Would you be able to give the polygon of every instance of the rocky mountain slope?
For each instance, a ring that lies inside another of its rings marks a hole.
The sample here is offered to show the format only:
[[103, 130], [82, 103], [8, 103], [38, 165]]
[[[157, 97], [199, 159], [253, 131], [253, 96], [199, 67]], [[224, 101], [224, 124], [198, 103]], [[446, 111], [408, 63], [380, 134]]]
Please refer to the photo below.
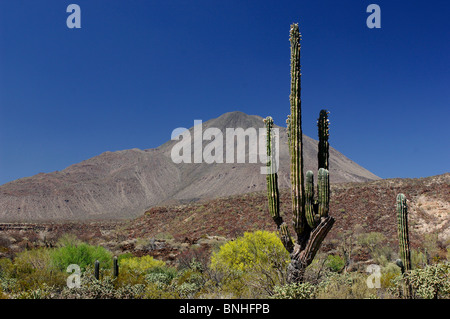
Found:
[[[450, 241], [450, 173], [442, 175], [416, 179], [387, 179], [361, 183], [345, 183], [331, 185], [330, 214], [337, 220], [329, 234], [330, 238], [346, 231], [354, 231], [357, 227], [363, 232], [381, 232], [389, 239], [396, 241], [397, 233], [396, 195], [403, 192], [407, 198], [409, 217], [409, 223], [412, 241], [418, 243], [424, 234], [436, 234], [441, 242]], [[143, 235], [154, 236], [160, 233], [166, 233], [178, 238], [189, 237], [198, 238], [207, 235], [216, 235], [232, 238], [245, 232], [260, 229], [275, 230], [276, 227], [268, 212], [266, 192], [255, 192], [246, 194], [226, 197], [210, 200], [202, 200], [193, 204], [154, 207], [148, 210], [145, 215], [130, 222], [124, 231], [131, 237], [138, 237]], [[280, 192], [280, 210], [285, 216], [286, 222], [291, 220], [291, 207], [290, 190], [285, 189]]]
[[[122, 219], [132, 218], [143, 214], [145, 210], [156, 205], [186, 203], [206, 198], [215, 198], [264, 190], [266, 186], [265, 175], [260, 174], [261, 163], [220, 163], [176, 164], [171, 160], [171, 149], [179, 141], [171, 140], [155, 149], [140, 150], [135, 149], [105, 153], [73, 165], [59, 172], [43, 173], [30, 177], [20, 179], [0, 186], [0, 222], [20, 222]], [[360, 182], [380, 179], [330, 146], [331, 183]], [[262, 117], [236, 112], [231, 112], [203, 123], [203, 130], [213, 126], [225, 134], [226, 128], [258, 128], [263, 127]], [[279, 180], [282, 187], [289, 187], [289, 162], [286, 129], [280, 126], [280, 159]], [[304, 136], [304, 147], [305, 169], [317, 170], [316, 164], [317, 142], [311, 138]], [[195, 144], [191, 142], [191, 152], [195, 152]], [[224, 147], [232, 141], [224, 141]], [[246, 147], [246, 159], [250, 155]], [[189, 129], [192, 137], [194, 128]], [[204, 142], [203, 147], [208, 143]]]
[[[188, 252], [189, 247], [211, 247], [242, 235], [244, 232], [264, 229], [274, 231], [276, 227], [268, 212], [267, 199], [264, 191], [250, 193], [213, 199], [202, 199], [197, 202], [178, 205], [157, 206], [150, 209], [143, 215], [135, 219], [126, 221], [96, 222], [44, 223], [34, 224], [0, 223], [0, 256], [8, 256], [27, 247], [54, 246], [61, 235], [72, 234], [83, 240], [93, 244], [105, 246], [116, 254], [130, 252], [136, 255], [150, 255], [167, 260], [174, 260]], [[396, 197], [397, 193], [405, 193], [408, 202], [410, 237], [412, 248], [423, 247], [427, 235], [434, 234], [439, 250], [444, 253], [443, 258], [450, 241], [450, 174], [415, 179], [389, 179], [360, 183], [332, 184], [331, 189], [330, 213], [336, 220], [321, 249], [325, 251], [332, 249], [335, 242], [339, 242], [364, 233], [375, 232], [382, 233], [386, 238], [384, 243], [397, 252], [398, 247], [397, 234]], [[290, 193], [289, 189], [282, 189], [281, 194], [281, 209], [287, 221], [291, 220]]]

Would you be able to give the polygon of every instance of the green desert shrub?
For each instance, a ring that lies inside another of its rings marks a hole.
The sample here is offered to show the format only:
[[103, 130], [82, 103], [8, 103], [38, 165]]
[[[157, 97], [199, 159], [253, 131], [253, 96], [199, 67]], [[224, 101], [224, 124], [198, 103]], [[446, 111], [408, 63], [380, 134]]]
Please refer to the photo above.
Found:
[[167, 286], [169, 286], [176, 277], [177, 277], [178, 273], [176, 269], [171, 267], [156, 267], [151, 270], [146, 276], [146, 278], [147, 282], [154, 283], [162, 287]]
[[8, 258], [0, 258], [0, 295], [2, 295], [2, 293], [6, 296], [4, 293], [10, 292], [14, 289], [16, 282], [17, 281], [13, 278], [14, 274], [14, 266], [12, 261]]
[[65, 271], [69, 265], [74, 264], [78, 265], [84, 271], [89, 265], [93, 265], [97, 259], [100, 263], [100, 267], [104, 269], [106, 268], [110, 268], [112, 264], [112, 254], [106, 248], [99, 246], [93, 246], [83, 242], [66, 242], [61, 245], [61, 247], [55, 249], [51, 252], [50, 256], [53, 263], [60, 271]]
[[336, 273], [330, 273], [329, 276], [318, 285], [316, 294], [316, 298], [321, 299], [362, 299], [373, 298], [377, 296], [377, 289], [370, 289], [367, 285], [367, 274], [356, 273], [344, 273], [340, 274]]
[[442, 264], [430, 265], [422, 269], [415, 269], [411, 271], [406, 276], [416, 294], [417, 295], [422, 298], [427, 299], [450, 298], [450, 265], [448, 264], [440, 263]]
[[5, 299], [7, 295], [7, 293], [10, 293], [14, 291], [16, 287], [17, 281], [14, 277], [14, 265], [10, 258], [0, 258], [0, 299]]
[[8, 258], [0, 258], [0, 279], [2, 278], [6, 278], [11, 277], [14, 271], [14, 266], [12, 260]]
[[427, 257], [427, 262], [432, 263], [434, 260], [434, 262], [438, 262], [441, 258], [439, 256], [440, 251], [439, 244], [438, 234], [436, 233], [432, 233], [428, 234], [424, 235], [423, 247]]
[[381, 268], [381, 276], [380, 280], [381, 288], [386, 289], [390, 289], [395, 287], [397, 278], [401, 275], [401, 271], [399, 267], [394, 263], [390, 262], [386, 266]]
[[411, 261], [412, 269], [422, 268], [426, 267], [428, 263], [427, 259], [426, 254], [425, 254], [419, 250], [413, 249], [411, 249]]
[[206, 280], [202, 272], [201, 272], [196, 269], [186, 268], [178, 272], [175, 268], [169, 267], [154, 268], [146, 277], [146, 280], [148, 284], [146, 297], [154, 299], [157, 298], [195, 298], [199, 295], [205, 284]]
[[117, 279], [105, 275], [99, 280], [95, 279], [92, 266], [88, 266], [81, 276], [81, 280], [80, 287], [76, 288], [71, 288], [65, 287], [62, 291], [60, 297], [64, 299], [139, 299], [144, 298], [146, 288], [144, 284], [129, 284], [117, 285], [116, 281]]
[[345, 265], [345, 261], [344, 260], [341, 256], [337, 255], [328, 255], [326, 262], [326, 264], [327, 268], [331, 270], [333, 272], [339, 272], [343, 269]]
[[398, 255], [397, 254], [391, 246], [387, 245], [379, 245], [377, 246], [376, 246], [372, 256], [374, 260], [374, 263], [383, 267], [387, 266], [391, 261], [396, 259]]
[[16, 288], [17, 281], [14, 277], [14, 265], [11, 259], [7, 258], [0, 258], [0, 299], [5, 299], [7, 295], [7, 293], [9, 293], [13, 292]]
[[54, 291], [55, 291], [54, 287], [50, 286], [45, 283], [42, 283], [39, 287], [22, 291], [14, 295], [15, 300], [16, 299], [50, 299], [54, 297], [55, 295]]
[[274, 286], [274, 292], [271, 298], [276, 299], [314, 299], [316, 291], [316, 287], [310, 283], [306, 282], [304, 283], [294, 283], [288, 284], [281, 286]]
[[26, 250], [17, 254], [14, 260], [14, 276], [16, 284], [15, 288], [17, 292], [22, 292], [27, 290], [48, 291], [50, 287], [60, 287], [64, 286], [67, 276], [63, 273], [52, 263], [51, 256], [52, 251], [45, 248], [40, 248], [36, 249]]
[[51, 262], [51, 250], [44, 248], [39, 248], [37, 249], [25, 250], [17, 254], [14, 259], [14, 265], [17, 273], [20, 274], [31, 273], [39, 269], [48, 269], [52, 267]]
[[386, 239], [386, 238], [383, 233], [375, 232], [371, 232], [367, 233], [363, 233], [358, 235], [357, 238], [357, 243], [361, 246], [365, 248], [366, 248], [373, 258], [377, 257], [377, 255], [379, 255], [378, 249], [383, 246], [381, 245]]
[[188, 282], [185, 282], [180, 285], [177, 286], [177, 289], [176, 289], [179, 294], [181, 298], [194, 298], [196, 294], [197, 293], [198, 293], [201, 287], [200, 288], [197, 284]]
[[166, 287], [163, 290], [158, 284], [152, 283], [148, 283], [146, 286], [144, 296], [145, 299], [180, 299], [180, 296], [178, 292], [170, 286]]
[[0, 290], [0, 300], [3, 299], [9, 299], [9, 298], [8, 294], [4, 293], [1, 287]]
[[175, 279], [174, 283], [177, 287], [176, 289], [181, 297], [186, 298], [193, 298], [198, 293], [199, 293], [206, 283], [206, 279], [201, 272], [195, 269], [196, 268], [192, 269], [188, 268], [190, 269], [185, 269], [179, 272], [177, 277]]

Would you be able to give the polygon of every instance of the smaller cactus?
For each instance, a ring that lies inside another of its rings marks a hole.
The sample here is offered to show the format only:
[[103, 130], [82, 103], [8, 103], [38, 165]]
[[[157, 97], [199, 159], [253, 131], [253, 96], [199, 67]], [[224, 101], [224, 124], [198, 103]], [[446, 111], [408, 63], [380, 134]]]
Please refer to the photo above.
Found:
[[399, 243], [400, 257], [404, 267], [406, 273], [411, 270], [411, 261], [410, 254], [409, 241], [407, 213], [407, 207], [406, 198], [404, 194], [398, 194], [397, 199], [397, 207], [398, 229], [398, 237]]
[[[407, 213], [407, 203], [406, 198], [404, 194], [398, 194], [397, 199], [397, 213], [398, 229], [399, 251], [400, 256], [401, 260], [396, 263], [402, 268], [402, 274], [408, 273], [411, 269], [411, 258], [410, 254], [409, 241]], [[405, 280], [404, 292], [405, 298], [411, 298], [412, 294], [412, 288], [408, 280]]]
[[401, 268], [401, 273], [404, 274], [405, 270], [403, 263], [401, 259], [397, 259], [396, 261], [396, 265], [400, 268]]
[[95, 262], [94, 269], [94, 276], [96, 280], [99, 280], [100, 278], [100, 263], [97, 259]]
[[113, 261], [113, 277], [116, 278], [119, 276], [119, 267], [118, 260], [117, 256], [114, 256]]

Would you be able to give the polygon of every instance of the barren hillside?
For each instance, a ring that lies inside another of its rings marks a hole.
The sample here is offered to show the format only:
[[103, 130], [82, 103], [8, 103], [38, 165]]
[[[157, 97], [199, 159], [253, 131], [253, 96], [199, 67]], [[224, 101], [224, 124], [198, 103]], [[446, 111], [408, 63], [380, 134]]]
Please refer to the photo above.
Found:
[[[208, 199], [265, 190], [265, 175], [260, 174], [261, 163], [253, 164], [246, 163], [240, 164], [174, 164], [170, 156], [172, 147], [176, 141], [170, 141], [155, 149], [141, 150], [135, 149], [105, 153], [69, 167], [59, 172], [43, 173], [30, 177], [20, 179], [0, 186], [0, 222], [32, 222], [98, 220], [134, 218], [143, 214], [148, 208], [165, 203], [185, 203], [207, 198]], [[360, 182], [379, 179], [375, 175], [358, 165], [334, 149], [330, 147], [331, 182]], [[263, 127], [262, 117], [247, 115], [241, 112], [230, 112], [204, 123], [202, 128], [215, 127], [224, 132], [226, 128], [256, 128]], [[289, 183], [289, 165], [286, 133], [284, 128], [280, 128], [280, 179], [281, 187], [287, 187]], [[317, 142], [304, 135], [304, 153], [306, 169], [316, 170]], [[246, 150], [248, 157], [248, 146]]]

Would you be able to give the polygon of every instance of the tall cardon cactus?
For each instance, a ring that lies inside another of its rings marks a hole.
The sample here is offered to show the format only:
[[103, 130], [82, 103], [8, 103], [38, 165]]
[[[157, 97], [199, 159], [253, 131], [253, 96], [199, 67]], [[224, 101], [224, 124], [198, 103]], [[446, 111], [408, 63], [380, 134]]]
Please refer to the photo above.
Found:
[[314, 178], [312, 170], [306, 173], [306, 186], [304, 181], [303, 166], [303, 154], [301, 108], [301, 97], [300, 46], [300, 36], [298, 24], [292, 24], [290, 31], [291, 55], [291, 83], [290, 106], [291, 113], [288, 117], [287, 124], [290, 158], [290, 172], [292, 204], [293, 226], [297, 236], [292, 239], [288, 226], [283, 220], [279, 210], [279, 196], [276, 170], [274, 170], [272, 145], [273, 133], [272, 134], [273, 122], [272, 117], [267, 117], [264, 121], [266, 126], [267, 138], [267, 149], [268, 163], [267, 182], [269, 211], [277, 226], [283, 245], [290, 254], [291, 261], [288, 267], [288, 282], [302, 282], [305, 269], [313, 260], [322, 242], [334, 224], [334, 219], [328, 215], [330, 194], [328, 164], [329, 152], [328, 142], [329, 130], [328, 112], [324, 109], [320, 113], [318, 122], [319, 134], [319, 140], [317, 198], [316, 200], [314, 194]]

